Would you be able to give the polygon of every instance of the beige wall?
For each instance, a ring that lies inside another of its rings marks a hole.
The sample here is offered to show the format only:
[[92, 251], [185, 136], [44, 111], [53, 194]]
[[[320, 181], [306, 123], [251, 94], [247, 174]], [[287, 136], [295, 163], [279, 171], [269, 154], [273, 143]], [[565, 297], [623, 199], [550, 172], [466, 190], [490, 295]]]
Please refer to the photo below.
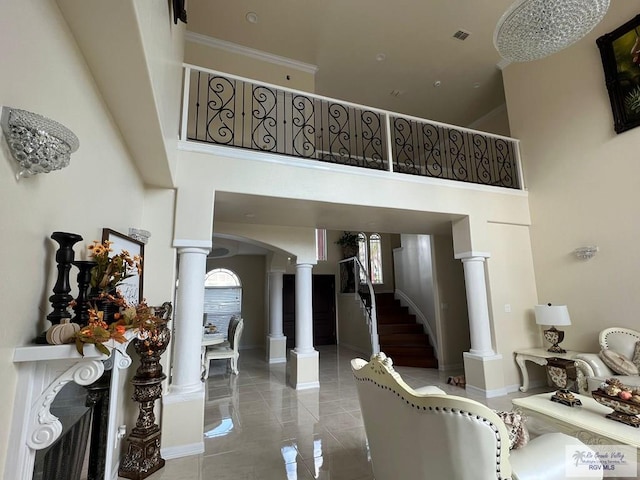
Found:
[[188, 40], [185, 45], [185, 63], [236, 75], [251, 79], [312, 93], [315, 91], [315, 78], [314, 74], [269, 62], [260, 60], [243, 55], [239, 55], [219, 48]]
[[469, 125], [469, 128], [498, 135], [507, 136], [511, 136], [509, 124], [509, 119], [507, 109], [505, 103], [499, 107], [495, 109]]
[[[542, 345], [540, 330], [535, 323], [533, 315], [533, 307], [537, 302], [535, 279], [533, 267], [529, 230], [527, 226], [499, 224], [489, 224], [488, 228], [493, 247], [490, 258], [486, 259], [487, 287], [489, 291], [489, 307], [493, 322], [493, 335], [495, 351], [503, 356], [503, 364], [504, 386], [514, 391], [521, 383], [519, 370], [515, 362], [513, 352], [517, 349], [537, 347]], [[532, 381], [537, 378], [532, 375]]]
[[[0, 104], [28, 110], [53, 118], [72, 129], [80, 139], [80, 148], [71, 158], [71, 166], [61, 171], [40, 175], [17, 182], [14, 177], [14, 160], [8, 155], [4, 140], [0, 148], [0, 244], [0, 263], [5, 274], [0, 291], [5, 311], [0, 320], [0, 378], [2, 382], [0, 422], [4, 427], [0, 429], [0, 472], [4, 471], [7, 456], [13, 453], [7, 442], [11, 423], [16, 381], [16, 372], [12, 359], [14, 347], [27, 344], [46, 327], [44, 319], [51, 309], [48, 299], [56, 279], [55, 256], [56, 244], [49, 237], [54, 230], [78, 233], [84, 237], [84, 244], [100, 238], [102, 227], [108, 227], [126, 233], [129, 226], [142, 226], [145, 191], [118, 130], [111, 117], [65, 22], [54, 1], [8, 0], [3, 3], [3, 13], [0, 17], [0, 31], [8, 43], [3, 55], [3, 74], [0, 78]], [[72, 270], [70, 283], [75, 284], [75, 274]], [[78, 245], [75, 252], [79, 252], [84, 245]], [[170, 222], [163, 228], [170, 229]]]
[[[568, 305], [573, 324], [566, 328], [564, 347], [578, 350], [597, 351], [597, 333], [605, 327], [620, 326], [638, 329], [638, 312], [640, 308], [637, 267], [640, 263], [638, 208], [638, 195], [640, 127], [616, 136], [599, 53], [595, 40], [639, 14], [637, 2], [612, 2], [605, 19], [584, 39], [560, 53], [538, 61], [509, 65], [503, 73], [512, 135], [521, 139], [525, 178], [529, 190], [532, 221], [531, 237], [538, 301]], [[600, 252], [590, 261], [580, 261], [571, 254], [576, 247], [598, 244]]]
[[461, 368], [463, 364], [463, 353], [470, 350], [469, 326], [464, 275], [462, 262], [454, 258], [453, 245], [451, 237], [446, 235], [434, 235], [432, 239], [432, 247], [437, 289], [437, 296], [436, 311], [439, 318], [438, 323], [439, 343], [441, 347], [441, 355], [439, 368], [445, 370], [453, 370]]
[[244, 328], [240, 342], [240, 348], [265, 347], [265, 336], [268, 330], [268, 313], [265, 309], [266, 301], [265, 297], [267, 276], [266, 267], [266, 257], [262, 255], [237, 255], [232, 257], [207, 260], [207, 271], [217, 268], [226, 268], [235, 272], [240, 278], [242, 285], [242, 316], [244, 320]]

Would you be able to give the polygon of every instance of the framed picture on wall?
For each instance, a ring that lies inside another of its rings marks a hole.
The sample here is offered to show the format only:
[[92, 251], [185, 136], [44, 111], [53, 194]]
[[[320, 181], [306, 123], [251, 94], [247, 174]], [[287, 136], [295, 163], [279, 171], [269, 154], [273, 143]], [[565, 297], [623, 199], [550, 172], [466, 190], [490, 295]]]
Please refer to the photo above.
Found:
[[601, 54], [607, 88], [611, 104], [614, 120], [614, 128], [618, 134], [640, 125], [640, 14], [613, 31], [598, 38], [596, 42]]
[[103, 228], [102, 237], [103, 242], [107, 240], [113, 242], [111, 248], [115, 254], [119, 253], [123, 250], [127, 251], [131, 257], [139, 256], [141, 260], [141, 268], [139, 276], [137, 272], [122, 281], [117, 288], [129, 305], [137, 305], [143, 301], [143, 283], [144, 261], [144, 245], [143, 243], [128, 236], [108, 228]]

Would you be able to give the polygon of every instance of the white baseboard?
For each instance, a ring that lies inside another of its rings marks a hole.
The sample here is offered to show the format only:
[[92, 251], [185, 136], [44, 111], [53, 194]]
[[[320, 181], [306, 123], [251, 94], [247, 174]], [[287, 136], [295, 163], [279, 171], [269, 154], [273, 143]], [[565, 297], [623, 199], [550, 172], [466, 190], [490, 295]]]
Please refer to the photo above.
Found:
[[281, 357], [277, 358], [270, 358], [268, 362], [270, 364], [286, 363], [287, 362], [287, 358], [285, 357]]
[[465, 388], [468, 392], [482, 396], [486, 398], [491, 398], [503, 396], [508, 395], [508, 394], [519, 390], [520, 385], [515, 384], [515, 385], [506, 386], [498, 389], [487, 390], [483, 389], [473, 386], [467, 384]]
[[320, 384], [318, 380], [313, 382], [299, 383], [295, 386], [295, 390], [297, 391], [304, 390], [315, 389], [320, 388]]
[[176, 446], [172, 447], [161, 448], [161, 455], [165, 460], [179, 458], [204, 453], [204, 442], [200, 442], [196, 443]]

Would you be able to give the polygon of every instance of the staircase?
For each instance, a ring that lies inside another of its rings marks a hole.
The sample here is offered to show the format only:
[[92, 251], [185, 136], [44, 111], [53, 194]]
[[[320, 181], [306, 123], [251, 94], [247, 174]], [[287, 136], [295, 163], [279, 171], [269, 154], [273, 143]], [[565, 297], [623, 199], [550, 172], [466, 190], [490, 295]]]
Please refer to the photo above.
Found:
[[428, 368], [437, 368], [438, 364], [433, 349], [430, 344], [428, 335], [424, 333], [424, 326], [416, 321], [415, 315], [409, 314], [407, 307], [402, 307], [399, 300], [395, 299], [393, 292], [392, 293], [376, 294], [376, 305], [380, 350], [393, 360], [394, 365]]

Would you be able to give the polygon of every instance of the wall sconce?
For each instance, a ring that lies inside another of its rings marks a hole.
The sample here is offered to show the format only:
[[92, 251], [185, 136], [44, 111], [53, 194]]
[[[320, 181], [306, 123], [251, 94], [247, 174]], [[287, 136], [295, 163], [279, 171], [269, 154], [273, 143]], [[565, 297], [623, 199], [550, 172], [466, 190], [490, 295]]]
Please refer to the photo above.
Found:
[[48, 173], [52, 171], [61, 169], [69, 165], [70, 155], [79, 148], [79, 141], [75, 134], [59, 123], [40, 115], [23, 110], [3, 106], [0, 122], [5, 139], [12, 155], [20, 167], [18, 178], [31, 176], [40, 173]]
[[586, 260], [590, 259], [595, 256], [595, 255], [600, 249], [596, 246], [586, 246], [582, 247], [576, 248], [573, 252], [576, 257], [582, 260]]

